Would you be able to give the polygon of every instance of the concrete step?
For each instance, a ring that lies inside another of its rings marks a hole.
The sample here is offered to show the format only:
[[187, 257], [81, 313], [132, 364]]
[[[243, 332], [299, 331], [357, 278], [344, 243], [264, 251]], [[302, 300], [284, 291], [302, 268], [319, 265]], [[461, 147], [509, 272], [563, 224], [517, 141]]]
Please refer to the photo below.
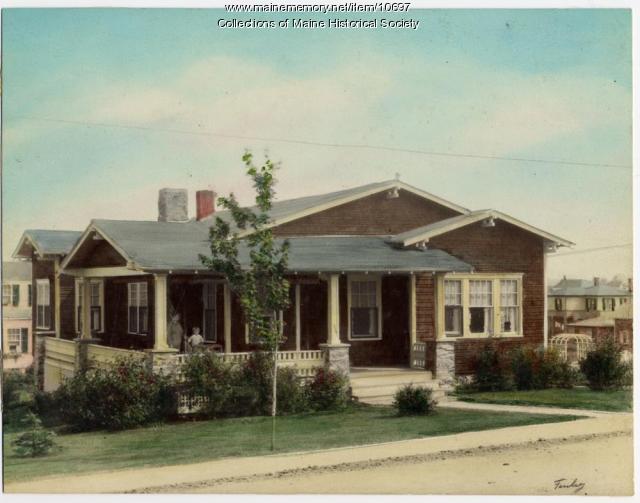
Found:
[[436, 382], [425, 373], [412, 375], [410, 374], [401, 374], [385, 376], [378, 376], [366, 378], [351, 378], [351, 383], [352, 387], [363, 388], [394, 384], [401, 385], [411, 384], [418, 385], [428, 385]]

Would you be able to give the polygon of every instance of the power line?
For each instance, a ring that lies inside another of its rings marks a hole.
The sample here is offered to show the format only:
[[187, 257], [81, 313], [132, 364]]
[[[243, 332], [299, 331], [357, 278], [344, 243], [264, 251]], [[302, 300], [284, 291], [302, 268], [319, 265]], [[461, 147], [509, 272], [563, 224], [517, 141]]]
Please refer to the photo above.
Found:
[[548, 255], [548, 258], [557, 258], [572, 255], [587, 253], [598, 251], [627, 247], [631, 247], [633, 243], [629, 243], [625, 244], [622, 244], [606, 246], [573, 251], [565, 253], [561, 253], [553, 255]]
[[166, 128], [155, 128], [146, 126], [134, 125], [110, 124], [106, 123], [61, 119], [21, 116], [14, 116], [13, 119], [18, 119], [79, 125], [87, 127], [97, 127], [183, 134], [187, 135], [204, 136], [233, 139], [247, 140], [316, 146], [331, 148], [343, 148], [364, 149], [395, 152], [409, 153], [432, 156], [492, 160], [546, 164], [554, 164], [574, 166], [632, 169], [630, 165], [581, 162], [575, 161], [541, 159], [497, 156], [477, 154], [459, 153], [432, 151], [375, 145], [351, 143], [329, 143], [306, 140], [301, 140], [227, 134], [208, 131], [200, 131]]

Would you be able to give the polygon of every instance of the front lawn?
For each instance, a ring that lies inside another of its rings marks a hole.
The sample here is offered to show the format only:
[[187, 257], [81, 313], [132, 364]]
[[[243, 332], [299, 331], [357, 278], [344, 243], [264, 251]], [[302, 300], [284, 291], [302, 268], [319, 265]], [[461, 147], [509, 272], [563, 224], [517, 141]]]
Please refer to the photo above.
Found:
[[[14, 456], [10, 444], [16, 433], [4, 434], [4, 470], [5, 482], [9, 482], [57, 474], [67, 474], [148, 466], [194, 463], [226, 457], [270, 454], [269, 444], [271, 423], [269, 417], [253, 417], [167, 424], [114, 433], [98, 432], [60, 435], [57, 440], [62, 449], [46, 457], [24, 459]], [[449, 409], [438, 409], [434, 415], [423, 417], [397, 417], [391, 407], [376, 407], [360, 405], [351, 407], [344, 412], [301, 415], [278, 418], [278, 452], [310, 450], [359, 445], [498, 428], [574, 420], [579, 416], [564, 416]]]
[[608, 411], [632, 412], [632, 390], [606, 391], [593, 391], [587, 388], [561, 389], [552, 388], [541, 390], [484, 392], [458, 394], [457, 399], [463, 401], [481, 403], [489, 403], [509, 405], [520, 405], [543, 406]]

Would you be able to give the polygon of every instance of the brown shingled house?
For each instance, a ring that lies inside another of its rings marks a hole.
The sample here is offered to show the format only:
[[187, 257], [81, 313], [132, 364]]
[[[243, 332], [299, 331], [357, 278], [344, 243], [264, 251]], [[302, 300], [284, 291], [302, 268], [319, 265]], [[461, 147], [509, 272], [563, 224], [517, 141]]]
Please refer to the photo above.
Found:
[[[546, 311], [545, 254], [561, 246], [571, 246], [570, 242], [494, 210], [471, 211], [397, 180], [391, 180], [326, 194], [276, 202], [271, 213], [274, 235], [290, 241], [291, 308], [280, 314], [285, 322], [282, 363], [296, 366], [302, 373], [321, 364], [342, 368], [413, 368], [440, 380], [471, 373], [474, 356], [490, 335], [504, 348], [522, 344], [544, 344]], [[93, 220], [84, 232], [59, 235], [54, 231], [26, 231], [13, 257], [32, 260], [34, 289], [34, 329], [43, 355], [44, 388], [53, 389], [64, 375], [73, 372], [77, 353], [100, 363], [124, 352], [136, 354], [164, 367], [183, 358], [184, 345], [171, 340], [177, 314], [181, 331], [188, 335], [197, 326], [202, 332], [207, 346], [236, 361], [256, 347], [248, 333], [237, 301], [222, 277], [202, 267], [197, 254], [208, 253], [207, 233], [213, 216], [230, 218], [223, 210], [213, 214], [215, 193], [208, 191], [197, 192], [197, 218], [188, 219], [186, 190], [164, 189], [160, 193], [158, 222]]]

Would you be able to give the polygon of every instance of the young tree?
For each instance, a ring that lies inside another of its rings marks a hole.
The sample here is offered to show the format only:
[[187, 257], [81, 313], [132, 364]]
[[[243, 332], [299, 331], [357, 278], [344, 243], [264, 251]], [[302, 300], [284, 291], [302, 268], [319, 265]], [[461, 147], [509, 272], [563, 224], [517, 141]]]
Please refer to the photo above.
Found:
[[225, 276], [231, 289], [238, 297], [253, 338], [259, 342], [264, 350], [270, 352], [273, 358], [272, 379], [272, 402], [271, 406], [272, 424], [271, 449], [275, 449], [275, 423], [277, 408], [276, 394], [277, 386], [277, 354], [282, 335], [282, 324], [278, 313], [289, 306], [289, 284], [284, 276], [287, 266], [289, 245], [287, 241], [277, 243], [269, 226], [270, 220], [269, 212], [274, 198], [274, 171], [278, 168], [268, 157], [260, 167], [254, 166], [252, 153], [246, 151], [242, 158], [248, 176], [252, 179], [256, 194], [256, 210], [240, 206], [233, 193], [226, 197], [219, 198], [219, 206], [230, 211], [231, 223], [216, 216], [214, 225], [210, 229], [209, 236], [211, 257], [200, 255], [200, 259], [207, 268]]

